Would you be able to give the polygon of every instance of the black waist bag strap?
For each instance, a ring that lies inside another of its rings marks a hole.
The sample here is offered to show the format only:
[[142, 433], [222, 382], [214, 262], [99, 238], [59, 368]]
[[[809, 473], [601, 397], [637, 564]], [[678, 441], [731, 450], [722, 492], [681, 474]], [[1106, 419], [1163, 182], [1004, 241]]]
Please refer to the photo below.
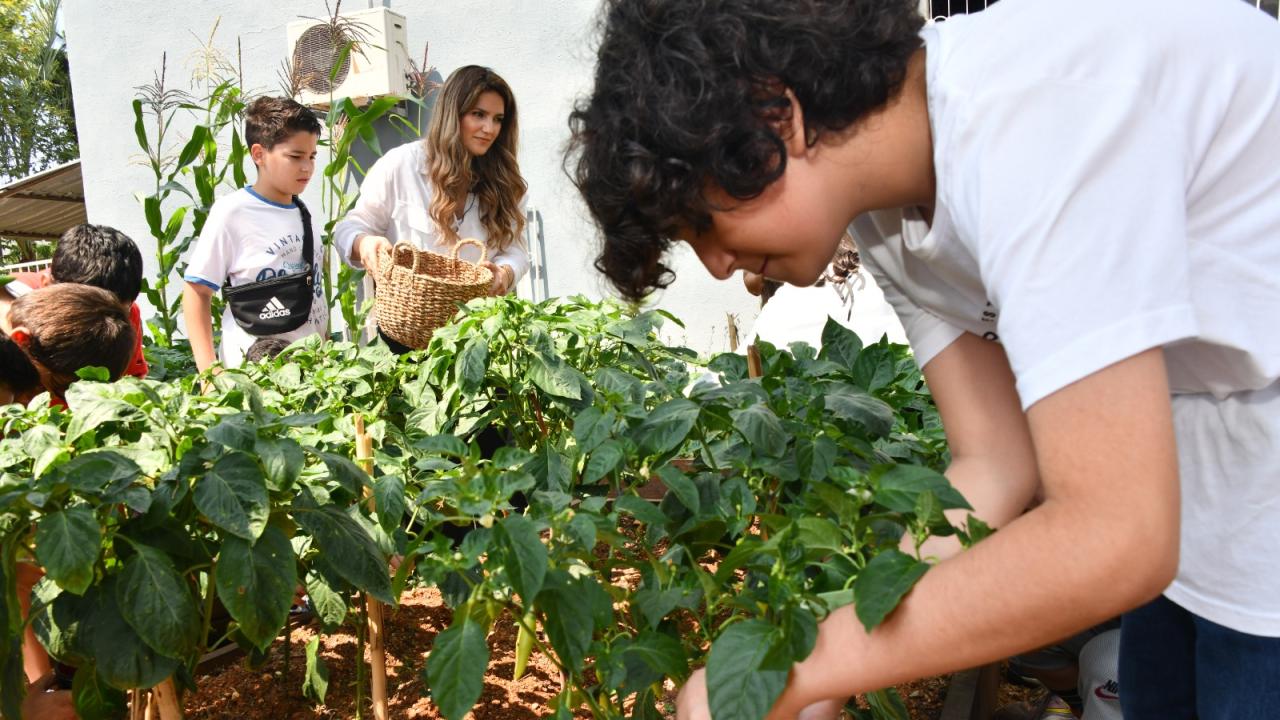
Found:
[[310, 213], [299, 197], [294, 196], [293, 200], [301, 214], [304, 238], [302, 252], [304, 264], [302, 272], [280, 276], [267, 280], [234, 286], [224, 281], [222, 294], [236, 324], [251, 335], [260, 337], [287, 333], [300, 327], [308, 320], [314, 297], [314, 239]]

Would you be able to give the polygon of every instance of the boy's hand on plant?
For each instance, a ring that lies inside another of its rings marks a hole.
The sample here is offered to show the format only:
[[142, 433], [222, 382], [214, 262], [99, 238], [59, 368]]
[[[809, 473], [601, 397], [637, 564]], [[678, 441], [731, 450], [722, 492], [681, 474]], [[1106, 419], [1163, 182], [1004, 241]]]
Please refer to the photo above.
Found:
[[367, 272], [376, 277], [382, 254], [392, 251], [392, 245], [388, 239], [382, 236], [364, 235], [358, 239], [355, 248], [355, 254], [361, 266], [365, 268]]
[[[701, 668], [694, 673], [680, 690], [677, 700], [677, 720], [711, 720], [706, 681], [706, 669]], [[834, 720], [839, 718], [845, 703], [840, 700], [825, 700], [810, 705], [791, 717], [778, 713], [783, 709], [777, 708], [768, 716], [768, 720]]]
[[70, 690], [53, 690], [56, 686], [56, 678], [52, 673], [48, 673], [29, 685], [21, 709], [21, 717], [44, 720], [75, 720], [77, 716], [74, 707]]
[[711, 720], [706, 683], [706, 668], [700, 668], [693, 673], [680, 690], [677, 699], [677, 720]]

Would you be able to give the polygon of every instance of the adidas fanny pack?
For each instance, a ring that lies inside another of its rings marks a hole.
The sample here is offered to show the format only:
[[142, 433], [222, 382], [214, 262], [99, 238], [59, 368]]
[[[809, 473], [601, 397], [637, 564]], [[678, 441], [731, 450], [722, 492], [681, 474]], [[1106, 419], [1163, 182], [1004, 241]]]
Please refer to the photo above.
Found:
[[236, 286], [224, 281], [222, 295], [237, 325], [251, 335], [261, 337], [286, 333], [301, 327], [309, 317], [314, 297], [314, 277], [313, 232], [310, 213], [300, 199], [294, 195], [293, 200], [301, 214], [304, 238], [302, 252], [304, 266], [301, 272]]

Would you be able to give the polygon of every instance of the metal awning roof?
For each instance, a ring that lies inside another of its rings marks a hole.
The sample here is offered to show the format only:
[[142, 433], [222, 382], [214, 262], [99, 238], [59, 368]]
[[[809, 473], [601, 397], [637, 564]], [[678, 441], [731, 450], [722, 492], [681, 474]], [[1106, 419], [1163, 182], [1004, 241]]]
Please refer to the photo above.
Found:
[[18, 180], [0, 188], [0, 237], [56, 240], [69, 228], [87, 221], [80, 161], [77, 159]]

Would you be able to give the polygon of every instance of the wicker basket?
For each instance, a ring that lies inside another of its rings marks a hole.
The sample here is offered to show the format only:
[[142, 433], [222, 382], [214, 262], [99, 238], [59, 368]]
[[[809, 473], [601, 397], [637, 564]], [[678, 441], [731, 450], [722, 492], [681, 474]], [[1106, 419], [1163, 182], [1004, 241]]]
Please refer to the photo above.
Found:
[[458, 251], [463, 245], [472, 244], [481, 249], [480, 263], [486, 262], [487, 252], [485, 244], [473, 238], [464, 238], [457, 243], [449, 256], [418, 249], [407, 243], [398, 243], [380, 258], [376, 291], [375, 310], [378, 326], [384, 334], [397, 342], [414, 349], [426, 348], [435, 330], [447, 323], [457, 311], [459, 304], [486, 295], [492, 283], [492, 272], [483, 266], [458, 259]]

